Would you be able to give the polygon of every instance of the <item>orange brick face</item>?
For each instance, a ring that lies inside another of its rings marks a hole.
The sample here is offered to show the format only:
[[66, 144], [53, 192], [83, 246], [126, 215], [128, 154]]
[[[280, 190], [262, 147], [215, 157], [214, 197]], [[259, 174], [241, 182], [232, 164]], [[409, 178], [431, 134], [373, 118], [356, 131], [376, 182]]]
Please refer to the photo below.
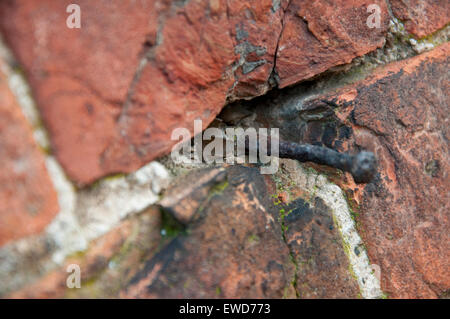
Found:
[[[2, 161], [2, 167], [0, 171], [0, 246], [12, 240], [40, 232], [51, 221], [58, 211], [57, 197], [45, 166], [44, 157], [34, 141], [31, 129], [24, 117], [12, 93], [9, 88], [4, 75], [0, 73], [0, 157]], [[0, 60], [0, 66], [4, 62]]]
[[409, 32], [420, 38], [428, 35], [442, 28], [450, 22], [450, 2], [446, 0], [423, 1], [421, 0], [390, 0], [392, 10], [395, 16], [405, 22], [405, 26], [408, 32]]

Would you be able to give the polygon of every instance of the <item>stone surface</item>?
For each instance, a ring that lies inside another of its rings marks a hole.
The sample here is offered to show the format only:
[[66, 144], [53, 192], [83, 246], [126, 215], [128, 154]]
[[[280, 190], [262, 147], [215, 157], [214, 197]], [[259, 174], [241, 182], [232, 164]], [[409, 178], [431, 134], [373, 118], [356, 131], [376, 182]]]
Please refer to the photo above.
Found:
[[[156, 252], [162, 240], [160, 231], [161, 225], [161, 216], [159, 211], [156, 207], [152, 207], [142, 213], [123, 221], [108, 233], [92, 242], [86, 252], [73, 255], [68, 258], [62, 267], [49, 273], [30, 284], [4, 296], [8, 298], [111, 298], [117, 297], [120, 287], [139, 270], [141, 259], [151, 256]], [[67, 271], [68, 265], [79, 265], [81, 272], [81, 289], [68, 289], [66, 283], [69, 274]]]
[[[384, 39], [389, 23], [389, 17], [386, 2], [382, 0], [357, 0], [323, 1], [293, 0], [289, 3], [283, 23], [283, 31], [279, 40], [275, 70], [279, 78], [279, 87], [285, 87], [312, 77], [325, 71], [332, 67], [351, 62], [353, 58], [363, 55], [380, 47], [384, 44]], [[372, 4], [378, 5], [380, 9], [380, 27], [370, 28], [366, 23], [371, 14], [367, 7]]]
[[34, 2], [20, 1], [1, 1], [0, 6], [0, 29], [26, 72], [44, 121], [50, 134], [53, 150], [69, 176], [78, 182], [87, 183], [107, 173], [102, 167], [101, 155], [116, 133], [116, 117], [119, 115], [144, 50], [146, 41], [155, 42], [155, 24], [148, 21], [155, 14], [164, 1], [155, 1], [151, 0], [135, 2], [111, 1], [77, 1], [81, 8], [81, 29], [69, 29], [66, 25], [66, 20], [69, 15], [65, 9], [72, 1], [56, 1], [47, 0]]
[[[449, 127], [449, 43], [438, 46], [448, 38], [448, 3], [440, 1], [389, 1], [395, 17], [391, 21], [387, 47], [350, 64], [351, 60], [383, 45], [389, 19], [386, 1], [309, 1], [203, 0], [195, 1], [145, 0], [133, 3], [81, 0], [82, 28], [78, 30], [65, 27], [67, 2], [10, 0], [0, 2], [0, 29], [19, 62], [7, 57], [7, 77], [0, 76], [0, 152], [5, 160], [0, 176], [0, 291], [2, 297], [147, 297], [344, 298], [447, 298], [449, 293]], [[256, 167], [229, 166], [204, 168], [168, 166], [176, 176], [170, 188], [164, 191], [171, 177], [160, 163], [143, 164], [170, 151], [172, 129], [183, 126], [192, 130], [193, 119], [202, 119], [205, 128], [228, 101], [252, 99], [275, 86], [283, 87], [251, 101], [240, 101], [223, 111], [213, 126], [278, 127], [283, 140], [307, 142], [349, 152], [367, 149], [378, 155], [379, 173], [371, 183], [356, 185], [350, 175], [325, 166], [282, 159], [279, 172], [272, 176], [261, 176]], [[121, 171], [133, 174], [112, 176], [85, 188], [74, 188], [51, 155], [45, 156], [32, 138], [44, 137], [46, 128], [50, 134], [53, 152], [77, 186], [86, 186], [101, 177]], [[24, 84], [16, 85], [21, 68], [31, 84], [44, 124], [14, 97], [31, 102]], [[74, 262], [82, 267], [82, 289], [66, 290], [67, 266]], [[378, 4], [381, 9], [380, 29], [367, 28], [368, 4]], [[388, 64], [373, 71], [375, 65]]]
[[179, 221], [184, 224], [188, 224], [193, 218], [205, 199], [207, 198], [211, 187], [226, 180], [226, 174], [224, 170], [219, 168], [210, 170], [206, 173], [202, 170], [196, 170], [184, 177], [177, 178], [172, 186], [165, 192], [164, 197], [159, 203], [164, 209], [168, 211]]
[[[211, 183], [204, 183], [208, 193], [193, 198], [201, 205], [196, 211], [195, 217], [186, 229], [166, 212], [153, 207], [146, 212], [130, 218], [107, 234], [91, 243], [86, 252], [68, 258], [64, 266], [6, 296], [15, 298], [108, 297], [207, 297], [215, 298], [228, 296], [267, 297], [295, 297], [295, 291], [291, 283], [294, 276], [294, 265], [290, 259], [288, 247], [283, 241], [276, 211], [265, 189], [264, 180], [256, 169], [234, 167], [227, 171], [227, 179], [220, 182], [211, 177]], [[79, 264], [82, 274], [81, 289], [66, 289], [66, 267], [71, 264]]]
[[[0, 28], [27, 74], [44, 121], [50, 134], [53, 151], [71, 179], [81, 185], [88, 184], [103, 176], [113, 173], [133, 171], [151, 160], [168, 152], [174, 143], [170, 138], [173, 128], [184, 127], [193, 130], [193, 119], [201, 118], [205, 128], [229, 100], [252, 98], [263, 94], [274, 85], [274, 67], [281, 87], [312, 77], [334, 66], [345, 63], [382, 45], [387, 23], [385, 1], [339, 2], [318, 1], [311, 4], [307, 1], [292, 1], [286, 12], [289, 1], [255, 0], [238, 1], [212, 0], [180, 2], [151, 0], [129, 3], [121, 1], [78, 1], [82, 11], [81, 29], [66, 28], [66, 6], [71, 2], [43, 0], [38, 3], [21, 0], [11, 0], [0, 2]], [[369, 14], [366, 9], [368, 2], [378, 3], [382, 9], [381, 28], [368, 30], [364, 24]]]
[[151, 259], [146, 261], [144, 267], [130, 282], [121, 295], [122, 297], [179, 298], [278, 298], [296, 296], [291, 282], [294, 277], [294, 264], [290, 261], [289, 250], [283, 241], [281, 227], [277, 221], [278, 217], [266, 188], [264, 180], [256, 168], [247, 168], [239, 166], [233, 166], [226, 170], [227, 176], [226, 180], [215, 185], [205, 184], [209, 191], [203, 199], [195, 198], [201, 204], [187, 227], [174, 239]]
[[58, 201], [52, 183], [48, 175], [43, 154], [34, 141], [31, 128], [26, 121], [16, 100], [9, 88], [6, 77], [2, 72], [4, 61], [0, 59], [0, 157], [2, 161], [2, 167], [0, 171], [0, 246], [10, 241], [42, 231], [58, 212]]
[[0, 295], [4, 295], [22, 288], [63, 265], [67, 257], [79, 252], [88, 249], [90, 243], [101, 236], [109, 233], [126, 219], [140, 213], [148, 207], [158, 201], [160, 193], [169, 184], [170, 176], [164, 166], [157, 162], [151, 162], [135, 172], [126, 176], [116, 176], [105, 179], [89, 187], [75, 191], [54, 159], [47, 157], [47, 167], [58, 194], [59, 212], [51, 221], [44, 230], [38, 234], [8, 243], [0, 248], [0, 283]]
[[[450, 226], [449, 215], [449, 146], [448, 141], [449, 131], [448, 118], [449, 96], [449, 62], [450, 45], [447, 43], [428, 53], [406, 61], [394, 64], [381, 71], [371, 79], [357, 86], [355, 91], [343, 94], [342, 98], [351, 101], [349, 108], [354, 108], [349, 117], [354, 134], [354, 145], [373, 150], [379, 158], [380, 166], [380, 175], [377, 180], [361, 189], [359, 202], [361, 211], [359, 221], [362, 225], [362, 235], [365, 240], [372, 262], [381, 266], [382, 289], [393, 297], [412, 297], [417, 298], [436, 297], [450, 288], [449, 268], [450, 252], [448, 230]], [[353, 92], [354, 97], [349, 99]]]
[[285, 218], [286, 234], [286, 239], [298, 266], [297, 279], [296, 283], [301, 298], [356, 298], [359, 294], [359, 286], [349, 270], [349, 262], [342, 247], [342, 240], [338, 230], [334, 223], [331, 211], [321, 199], [316, 196], [311, 205], [302, 198], [296, 199], [284, 208], [288, 214]]
[[255, 122], [263, 126], [280, 127], [280, 136], [284, 139], [327, 146], [342, 151], [354, 152], [364, 148], [375, 153], [379, 162], [379, 174], [372, 183], [356, 185], [350, 175], [319, 165], [311, 165], [324, 173], [345, 190], [361, 235], [367, 248], [371, 263], [379, 266], [381, 273], [381, 288], [391, 298], [420, 298], [441, 296], [450, 288], [449, 269], [449, 186], [449, 132], [448, 117], [450, 85], [448, 75], [450, 44], [446, 43], [427, 53], [379, 68], [368, 78], [326, 93], [318, 93], [307, 96], [300, 94], [302, 87], [284, 92], [277, 92], [262, 102], [255, 101], [247, 110], [255, 112]]
[[[150, 260], [146, 261], [144, 268], [130, 283], [122, 293], [122, 297], [183, 298], [282, 298], [356, 298], [359, 294], [358, 282], [351, 275], [349, 262], [345, 254], [339, 232], [334, 223], [333, 214], [319, 198], [315, 198], [315, 206], [309, 210], [305, 201], [307, 197], [305, 188], [294, 185], [289, 188], [290, 200], [285, 196], [285, 201], [280, 202], [281, 195], [273, 178], [260, 175], [257, 169], [238, 166], [233, 166], [223, 169], [214, 168], [197, 170], [180, 179], [167, 194], [169, 200], [161, 202], [173, 216], [181, 219], [186, 225], [179, 235]], [[179, 198], [179, 205], [174, 205], [175, 199], [172, 194], [181, 193], [181, 189], [185, 190]], [[302, 170], [297, 170], [298, 175], [305, 176]]]
[[446, 0], [423, 1], [419, 0], [389, 0], [394, 15], [403, 21], [408, 32], [412, 33], [415, 36], [421, 38], [426, 36], [442, 28], [450, 22], [450, 2]]
[[[328, 183], [318, 175], [309, 173], [294, 161], [286, 160], [283, 165], [289, 165], [273, 177], [263, 177], [256, 168], [238, 166], [198, 169], [179, 179], [166, 193], [168, 199], [160, 211], [155, 205], [140, 214], [129, 217], [103, 236], [91, 242], [86, 252], [74, 254], [67, 259], [62, 266], [3, 296], [15, 298], [64, 298], [121, 297], [226, 298], [254, 297], [265, 298], [355, 298], [360, 296], [358, 284], [344, 250], [340, 231], [335, 222], [336, 207], [331, 208], [322, 198], [328, 199], [329, 186], [338, 187]], [[81, 270], [81, 289], [66, 289], [67, 266], [73, 264], [79, 265]], [[181, 197], [172, 197], [180, 191], [180, 187], [186, 190]], [[278, 185], [289, 185], [282, 192]], [[185, 224], [180, 224], [173, 216], [181, 219]], [[173, 205], [179, 199], [180, 205]]]
[[129, 103], [122, 112], [118, 126], [123, 137], [107, 149], [104, 155], [104, 164], [107, 170], [128, 171], [155, 157], [167, 153], [176, 141], [171, 141], [170, 137], [174, 128], [185, 127], [192, 132], [194, 119], [202, 119], [204, 129], [215, 117], [228, 99], [247, 98], [265, 93], [269, 87], [268, 83], [273, 69], [278, 38], [282, 26], [281, 22], [283, 14], [282, 8], [272, 10], [272, 0], [230, 1], [190, 1], [182, 8], [167, 19], [161, 33], [162, 43], [153, 49], [152, 57], [142, 71], [139, 80], [132, 89], [133, 93]]
[[289, 247], [292, 258], [296, 265], [296, 290], [299, 298], [378, 298], [382, 296], [379, 281], [374, 275], [361, 239], [357, 232], [351, 213], [343, 193], [339, 187], [329, 181], [325, 175], [319, 173], [305, 164], [293, 160], [281, 159], [279, 170], [272, 178], [275, 183], [277, 196], [274, 196], [274, 202], [280, 214], [284, 231], [284, 238]]
[[171, 176], [164, 166], [157, 162], [151, 162], [133, 173], [123, 176], [117, 176], [108, 178], [99, 182], [91, 187], [78, 191], [76, 201], [76, 206], [74, 212], [77, 218], [79, 226], [83, 231], [83, 235], [88, 242], [111, 230], [116, 225], [127, 216], [141, 212], [151, 205], [157, 202], [162, 191], [166, 188], [170, 181]]

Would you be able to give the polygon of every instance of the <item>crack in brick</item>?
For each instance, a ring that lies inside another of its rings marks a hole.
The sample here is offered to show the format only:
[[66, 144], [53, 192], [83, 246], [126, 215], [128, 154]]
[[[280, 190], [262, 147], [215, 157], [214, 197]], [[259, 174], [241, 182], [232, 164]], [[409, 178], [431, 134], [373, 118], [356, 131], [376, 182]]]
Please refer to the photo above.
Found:
[[282, 37], [285, 26], [285, 20], [286, 12], [288, 11], [289, 7], [293, 0], [289, 0], [289, 1], [285, 9], [283, 9], [283, 15], [281, 19], [281, 23], [282, 25], [281, 30], [278, 36], [277, 42], [274, 54], [273, 68], [269, 77], [269, 85], [271, 81], [274, 81], [278, 87], [279, 82], [278, 80], [278, 76], [276, 72], [276, 68], [277, 58], [279, 48], [279, 44]]

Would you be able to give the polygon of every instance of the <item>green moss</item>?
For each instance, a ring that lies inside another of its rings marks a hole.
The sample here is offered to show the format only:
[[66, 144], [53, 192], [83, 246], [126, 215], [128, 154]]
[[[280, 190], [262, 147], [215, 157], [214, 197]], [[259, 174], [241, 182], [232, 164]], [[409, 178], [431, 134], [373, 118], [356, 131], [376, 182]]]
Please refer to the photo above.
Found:
[[356, 223], [357, 223], [357, 220], [359, 216], [359, 213], [354, 211], [349, 206], [349, 210], [351, 215], [352, 220]]
[[362, 232], [362, 228], [359, 219], [360, 215], [359, 210], [360, 210], [359, 206], [356, 202], [348, 193], [344, 192], [343, 193], [347, 203], [348, 208], [350, 213], [350, 217], [351, 217], [355, 224], [355, 226], [358, 232]]
[[255, 234], [253, 234], [248, 237], [248, 242], [251, 243], [258, 243], [260, 240], [259, 236]]
[[222, 194], [227, 187], [229, 186], [229, 182], [228, 181], [224, 181], [224, 182], [219, 183], [213, 186], [211, 189], [209, 194], [211, 195], [215, 195]]
[[223, 181], [212, 186], [209, 191], [208, 194], [207, 198], [203, 201], [199, 207], [196, 212], [196, 214], [200, 214], [205, 208], [211, 199], [213, 197], [217, 195], [221, 195], [229, 185], [229, 181]]
[[348, 270], [352, 278], [357, 282], [358, 282], [358, 279], [350, 263], [349, 262]]
[[52, 154], [52, 150], [50, 146], [44, 147], [42, 145], [38, 144], [38, 147], [41, 152], [48, 156], [50, 156]]
[[181, 234], [186, 234], [186, 230], [185, 226], [178, 221], [169, 213], [162, 208], [160, 208], [161, 216], [161, 234], [164, 240], [165, 239], [170, 239], [175, 237]]
[[111, 258], [110, 263], [110, 264], [115, 265], [119, 265], [125, 257], [125, 256], [129, 254], [133, 247], [133, 243], [136, 239], [139, 233], [139, 227], [134, 227], [134, 228], [131, 234], [126, 240], [120, 248], [120, 249], [117, 254], [116, 254]]
[[446, 25], [432, 33], [428, 35], [421, 38], [415, 39], [420, 43], [431, 43], [437, 45], [441, 44], [441, 42], [436, 39], [436, 38], [438, 34], [439, 33], [445, 29], [450, 26], [450, 23], [447, 23]]
[[[285, 222], [285, 217], [289, 215], [293, 210], [293, 209], [290, 210], [286, 212], [286, 208], [280, 208], [279, 211], [279, 221], [281, 228], [282, 235], [282, 239], [286, 244], [287, 246], [286, 234], [288, 230], [288, 227]], [[295, 268], [294, 275], [291, 281], [291, 284], [295, 291], [297, 299], [298, 297], [299, 299], [299, 294], [297, 288], [298, 271], [299, 269], [297, 262], [291, 250], [289, 248], [289, 257], [290, 261], [294, 266]], [[273, 203], [277, 206], [280, 205], [284, 205], [278, 198], [278, 196], [276, 196], [276, 202]]]
[[310, 166], [305, 164], [304, 166], [303, 164], [303, 169], [309, 174], [315, 175], [319, 175], [319, 172], [317, 170]]
[[71, 254], [66, 257], [67, 260], [72, 259], [79, 259], [84, 258], [84, 257], [86, 254], [88, 250], [88, 249], [81, 251], [77, 251]]

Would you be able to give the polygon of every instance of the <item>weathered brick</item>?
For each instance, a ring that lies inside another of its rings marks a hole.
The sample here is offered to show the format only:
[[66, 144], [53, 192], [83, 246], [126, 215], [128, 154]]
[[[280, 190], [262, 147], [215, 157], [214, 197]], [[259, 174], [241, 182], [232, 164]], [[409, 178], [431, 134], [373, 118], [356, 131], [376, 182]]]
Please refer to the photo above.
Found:
[[[220, 182], [209, 168], [203, 171], [206, 177], [212, 176], [210, 181], [194, 187], [188, 196], [182, 200], [186, 203], [191, 198], [191, 205], [186, 205], [188, 211], [193, 213], [186, 230], [181, 232], [152, 258], [146, 261], [142, 269], [124, 288], [121, 297], [156, 298], [268, 298], [295, 297], [295, 291], [291, 283], [294, 276], [295, 267], [290, 259], [288, 247], [283, 241], [280, 225], [277, 221], [278, 213], [271, 202], [263, 177], [259, 174], [258, 169], [234, 166], [227, 169]], [[192, 174], [181, 182], [188, 190], [198, 179], [198, 174]], [[183, 206], [172, 206], [171, 213], [175, 216], [184, 216]]]
[[349, 127], [348, 134], [334, 137], [332, 145], [344, 151], [362, 148], [374, 151], [379, 160], [379, 174], [371, 184], [356, 185], [338, 180], [359, 208], [358, 222], [372, 263], [381, 266], [382, 289], [392, 298], [420, 298], [437, 297], [450, 289], [449, 266], [449, 213], [450, 208], [449, 157], [449, 83], [450, 44], [447, 43], [425, 54], [386, 66], [367, 79], [341, 89], [336, 93], [322, 95], [307, 101], [311, 105], [323, 105], [323, 101], [332, 101], [338, 106], [336, 112], [340, 127]]
[[424, 37], [440, 29], [450, 22], [450, 2], [447, 0], [435, 0], [431, 1], [413, 0], [390, 0], [391, 7], [394, 14], [397, 17], [405, 23], [406, 30], [419, 38]]
[[106, 149], [103, 157], [105, 169], [109, 171], [128, 171], [156, 157], [168, 152], [175, 142], [170, 140], [171, 132], [178, 127], [185, 127], [193, 131], [193, 119], [202, 119], [205, 128], [215, 118], [228, 99], [247, 98], [263, 94], [268, 90], [270, 77], [273, 70], [278, 37], [282, 27], [283, 8], [273, 9], [273, 2], [269, 0], [229, 1], [190, 1], [167, 19], [161, 33], [162, 43], [153, 49], [153, 57], [144, 68], [138, 82], [133, 88], [133, 95], [120, 117], [118, 128], [122, 136]]
[[[70, 29], [66, 27], [66, 7], [71, 1], [36, 1], [13, 0], [0, 3], [0, 28], [22, 64], [28, 76], [44, 120], [49, 131], [54, 151], [70, 178], [80, 184], [88, 184], [100, 177], [114, 172], [130, 172], [147, 162], [169, 151], [174, 142], [170, 140], [171, 131], [177, 127], [192, 128], [193, 119], [201, 118], [206, 127], [229, 100], [249, 98], [263, 94], [276, 83], [272, 80], [275, 67], [280, 85], [285, 86], [314, 76], [334, 66], [345, 63], [382, 45], [387, 23], [385, 1], [375, 1], [382, 8], [381, 29], [367, 29], [365, 22], [370, 13], [366, 11], [369, 1], [357, 2], [338, 1], [331, 4], [327, 1], [293, 1], [287, 10], [289, 1], [255, 0], [239, 0], [189, 1], [182, 5], [173, 1], [151, 0], [129, 3], [121, 1], [78, 1], [82, 14], [82, 29]], [[148, 56], [148, 63], [140, 69], [139, 62], [144, 53]], [[305, 15], [306, 22], [298, 14]]]
[[0, 246], [10, 241], [29, 235], [41, 232], [57, 213], [58, 209], [57, 197], [51, 181], [47, 173], [43, 154], [35, 143], [30, 125], [26, 121], [16, 100], [9, 88], [6, 77], [1, 71], [3, 62], [0, 58], [0, 157], [2, 161], [2, 167], [0, 171]]
[[333, 215], [329, 207], [318, 197], [312, 199], [312, 204], [300, 197], [291, 202], [284, 208], [287, 215], [284, 221], [286, 228], [286, 240], [298, 267], [296, 283], [300, 298], [357, 298], [360, 292], [357, 282], [352, 276], [348, 259], [342, 246], [342, 239], [333, 219]]
[[[363, 55], [383, 45], [389, 21], [389, 17], [386, 2], [382, 0], [354, 0], [324, 1], [292, 0], [289, 5], [284, 18], [283, 29], [279, 42], [276, 63], [276, 72], [279, 78], [279, 87], [285, 87], [310, 78], [335, 66], [351, 62], [355, 57]], [[379, 17], [380, 27], [370, 28], [366, 21], [373, 12], [367, 11], [370, 4], [375, 4], [380, 8]]]
[[57, 157], [69, 176], [78, 182], [88, 183], [108, 173], [102, 166], [102, 153], [116, 136], [116, 119], [119, 115], [140, 61], [141, 56], [146, 45], [156, 42], [157, 12], [162, 11], [169, 1], [148, 0], [135, 2], [113, 1], [95, 1], [83, 0], [75, 2], [81, 7], [81, 29], [69, 29], [66, 25], [67, 14], [66, 7], [74, 1], [23, 1], [1, 1], [0, 6], [0, 29], [25, 70], [43, 118], [50, 135], [53, 148]]
[[[90, 243], [89, 247], [86, 252], [69, 257], [62, 266], [48, 273], [42, 277], [19, 289], [1, 297], [13, 298], [115, 298], [123, 284], [127, 282], [140, 268], [141, 260], [153, 256], [161, 244], [161, 216], [157, 207], [153, 206], [140, 214], [133, 216], [123, 221], [109, 232]], [[67, 287], [67, 278], [71, 274], [67, 272], [68, 266], [74, 264], [78, 265], [81, 271], [80, 276], [81, 289], [71, 289]]]
[[[145, 266], [123, 291], [122, 296], [131, 297], [211, 298], [215, 297], [228, 298], [294, 298], [298, 296], [305, 298], [356, 298], [359, 292], [358, 284], [349, 271], [349, 262], [344, 252], [341, 239], [330, 209], [317, 197], [313, 206], [307, 204], [301, 195], [294, 200], [279, 203], [273, 195], [277, 193], [276, 186], [271, 177], [263, 178], [255, 168], [235, 166], [224, 169], [208, 169], [195, 171], [182, 178], [168, 190], [168, 197], [160, 203], [168, 212], [186, 224], [186, 229], [151, 259], [145, 262]], [[294, 197], [302, 191], [294, 186], [291, 190]]]

